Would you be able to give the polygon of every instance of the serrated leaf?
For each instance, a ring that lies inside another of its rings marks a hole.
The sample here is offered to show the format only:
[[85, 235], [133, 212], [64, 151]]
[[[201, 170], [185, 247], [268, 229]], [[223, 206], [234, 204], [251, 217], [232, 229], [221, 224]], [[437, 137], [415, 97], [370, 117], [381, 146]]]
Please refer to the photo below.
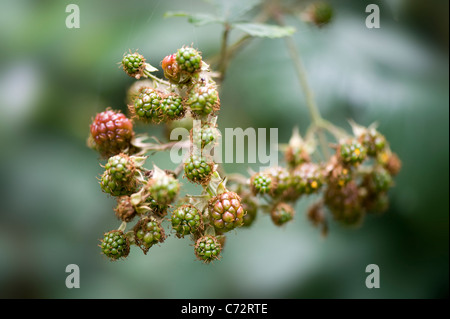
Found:
[[279, 38], [289, 36], [291, 36], [296, 30], [292, 27], [285, 27], [273, 25], [266, 24], [250, 23], [237, 23], [232, 26], [238, 29], [247, 33], [252, 36], [257, 37]]
[[232, 22], [236, 21], [256, 6], [263, 2], [260, 0], [209, 0], [209, 2], [215, 6], [217, 10], [218, 15], [228, 22]]
[[188, 22], [196, 26], [201, 26], [206, 25], [212, 23], [222, 23], [225, 21], [217, 16], [211, 14], [203, 13], [192, 14], [184, 12], [166, 12], [163, 17], [186, 17], [188, 18]]

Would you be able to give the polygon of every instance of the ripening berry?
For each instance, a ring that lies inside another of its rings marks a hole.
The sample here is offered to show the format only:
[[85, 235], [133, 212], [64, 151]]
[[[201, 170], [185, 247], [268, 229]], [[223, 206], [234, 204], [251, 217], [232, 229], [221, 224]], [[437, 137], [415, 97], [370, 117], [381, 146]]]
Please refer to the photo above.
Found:
[[289, 205], [285, 203], [281, 202], [274, 207], [271, 212], [271, 218], [274, 224], [278, 226], [284, 225], [285, 224], [293, 219], [295, 210]]
[[123, 69], [128, 75], [137, 79], [138, 79], [142, 76], [142, 72], [144, 68], [145, 62], [145, 58], [141, 55], [136, 52], [134, 53], [125, 54], [121, 62], [123, 67]]
[[211, 224], [215, 227], [215, 229], [221, 232], [226, 232], [235, 228], [242, 226], [245, 213], [244, 209], [241, 204], [241, 199], [236, 193], [232, 192], [226, 192], [216, 196], [209, 201], [209, 205], [208, 207], [210, 219]]
[[193, 48], [189, 47], [184, 47], [179, 49], [178, 50], [176, 54], [176, 60], [180, 69], [189, 73], [193, 73], [201, 69], [202, 63], [202, 58], [199, 52]]
[[197, 258], [205, 263], [209, 263], [214, 260], [219, 259], [221, 251], [221, 246], [219, 242], [215, 237], [210, 235], [207, 235], [200, 238], [196, 241], [195, 248], [195, 254]]
[[350, 141], [346, 143], [340, 144], [337, 153], [340, 161], [345, 164], [357, 165], [363, 162], [366, 158], [367, 152], [365, 148], [362, 144], [355, 140], [356, 141]]
[[122, 231], [118, 230], [114, 230], [104, 234], [104, 237], [99, 246], [101, 247], [102, 253], [108, 257], [112, 260], [116, 260], [120, 258], [126, 258], [129, 254], [130, 248], [130, 244], [128, 239]]
[[139, 120], [146, 121], [150, 121], [155, 123], [159, 123], [163, 120], [164, 116], [162, 106], [162, 102], [165, 96], [163, 92], [159, 90], [151, 88], [146, 87], [142, 88], [138, 96], [134, 101], [133, 105], [129, 106], [131, 113]]
[[161, 109], [162, 115], [164, 120], [175, 120], [183, 118], [185, 114], [185, 109], [183, 104], [182, 99], [179, 95], [175, 94], [170, 94], [161, 101]]
[[117, 196], [130, 195], [135, 192], [137, 184], [135, 174], [136, 169], [133, 160], [128, 156], [124, 154], [120, 154], [109, 158], [107, 163], [104, 165], [105, 170], [103, 174], [100, 179], [100, 184], [103, 191], [113, 196]]
[[191, 205], [184, 205], [177, 208], [172, 214], [171, 223], [172, 223], [172, 227], [176, 232], [176, 236], [180, 238], [186, 235], [194, 234], [196, 232], [201, 228], [202, 224], [202, 218], [201, 214], [198, 209]]
[[319, 165], [311, 162], [312, 163], [305, 163], [299, 166], [293, 171], [292, 176], [294, 186], [297, 192], [301, 194], [309, 194], [317, 192], [323, 184], [323, 178], [321, 169]]
[[163, 206], [171, 204], [175, 199], [178, 194], [180, 189], [180, 185], [177, 179], [176, 179], [171, 175], [163, 174], [158, 176], [154, 176], [148, 181], [147, 185], [147, 189], [151, 196], [158, 204]]
[[192, 182], [200, 184], [205, 185], [209, 182], [213, 173], [214, 164], [205, 157], [196, 154], [192, 154], [184, 164], [184, 168], [185, 176]]
[[161, 64], [164, 74], [165, 77], [171, 82], [175, 84], [177, 84], [182, 83], [181, 78], [181, 71], [176, 60], [176, 54], [166, 56], [162, 61]]
[[97, 114], [93, 122], [90, 127], [91, 136], [94, 148], [99, 152], [101, 156], [105, 158], [127, 151], [131, 146], [131, 141], [134, 136], [133, 125], [131, 121], [124, 114], [107, 109], [106, 111]]
[[220, 102], [218, 93], [215, 85], [210, 84], [202, 85], [198, 84], [192, 88], [186, 101], [186, 105], [188, 105], [194, 116], [200, 116], [198, 117], [206, 116], [216, 111], [220, 108]]
[[272, 192], [276, 187], [276, 180], [270, 175], [262, 173], [257, 173], [253, 175], [251, 179], [250, 184], [253, 194], [265, 194], [272, 193]]
[[144, 217], [138, 221], [134, 228], [134, 232], [136, 245], [140, 247], [143, 251], [146, 254], [151, 247], [156, 244], [164, 242], [165, 238], [166, 238], [165, 234], [164, 229], [159, 221], [153, 217]]

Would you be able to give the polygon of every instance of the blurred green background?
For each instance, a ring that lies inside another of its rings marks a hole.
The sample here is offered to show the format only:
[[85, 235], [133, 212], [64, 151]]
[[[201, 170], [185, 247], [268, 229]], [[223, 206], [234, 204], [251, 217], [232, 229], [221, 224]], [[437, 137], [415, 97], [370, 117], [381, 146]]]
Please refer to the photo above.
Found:
[[[260, 216], [252, 228], [229, 234], [222, 260], [209, 266], [196, 261], [189, 241], [170, 237], [159, 247], [153, 247], [147, 257], [134, 248], [127, 260], [111, 263], [101, 256], [97, 243], [103, 233], [120, 225], [113, 213], [114, 200], [102, 193], [96, 179], [101, 172], [97, 153], [85, 147], [92, 116], [108, 107], [125, 110], [126, 89], [134, 82], [116, 66], [125, 51], [137, 49], [154, 65], [183, 45], [193, 45], [202, 51], [206, 61], [219, 51], [221, 26], [194, 27], [183, 18], [163, 19], [165, 11], [211, 12], [214, 7], [199, 0], [113, 1], [0, 1], [0, 297], [7, 298], [437, 298], [448, 297], [449, 245], [449, 146], [448, 1], [330, 1], [335, 10], [335, 21], [321, 30], [291, 17], [286, 22], [297, 29], [295, 37], [323, 117], [349, 130], [348, 118], [366, 126], [375, 121], [403, 162], [403, 169], [390, 192], [391, 206], [384, 216], [368, 216], [360, 229], [346, 229], [332, 222], [329, 236], [324, 240], [304, 216], [309, 199], [299, 201], [295, 221], [283, 228], [274, 227], [268, 216]], [[310, 122], [302, 94], [282, 39], [254, 39], [232, 62], [221, 90], [222, 107], [218, 127], [277, 127], [281, 143], [287, 143], [294, 125], [304, 132]], [[365, 6], [374, 2], [381, 7], [381, 29], [366, 29]], [[81, 29], [67, 29], [65, 8], [68, 3], [78, 4], [81, 11]], [[67, 289], [65, 267], [73, 262], [81, 268], [81, 289]], [[366, 265], [374, 263], [381, 269], [381, 289], [366, 289]], [[156, 154], [147, 160], [170, 170], [166, 154]], [[247, 164], [226, 164], [227, 172], [247, 172]], [[138, 126], [138, 131], [163, 136], [163, 128]], [[239, 37], [237, 30], [231, 39]]]

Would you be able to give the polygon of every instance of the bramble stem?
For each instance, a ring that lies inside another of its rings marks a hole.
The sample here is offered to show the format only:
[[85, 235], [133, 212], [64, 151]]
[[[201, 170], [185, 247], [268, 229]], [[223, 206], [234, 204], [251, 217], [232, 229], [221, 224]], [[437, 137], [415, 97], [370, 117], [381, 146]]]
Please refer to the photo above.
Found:
[[224, 23], [224, 30], [222, 36], [221, 50], [220, 59], [220, 63], [218, 68], [219, 74], [220, 72], [219, 82], [222, 82], [224, 79], [228, 64], [228, 56], [229, 56], [227, 51], [228, 41], [229, 34], [231, 29], [230, 25], [226, 23], [225, 25]]
[[163, 80], [157, 77], [152, 74], [147, 70], [145, 68], [143, 72], [146, 77], [150, 78], [160, 84], [165, 85], [169, 87], [171, 86], [170, 82]]

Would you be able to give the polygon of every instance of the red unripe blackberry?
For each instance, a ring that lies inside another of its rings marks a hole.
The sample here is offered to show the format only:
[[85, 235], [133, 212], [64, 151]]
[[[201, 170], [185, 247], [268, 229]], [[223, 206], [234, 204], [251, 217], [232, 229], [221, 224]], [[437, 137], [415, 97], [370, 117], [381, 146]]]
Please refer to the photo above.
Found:
[[209, 201], [209, 211], [210, 221], [217, 231], [226, 232], [235, 228], [242, 226], [245, 213], [244, 209], [241, 204], [241, 199], [236, 193], [232, 192], [226, 192], [216, 196]]
[[93, 122], [90, 127], [90, 131], [93, 144], [93, 147], [99, 152], [102, 157], [107, 158], [125, 151], [129, 149], [131, 145], [130, 142], [134, 136], [133, 125], [130, 119], [120, 112], [118, 112], [108, 109], [105, 111], [97, 114]]

